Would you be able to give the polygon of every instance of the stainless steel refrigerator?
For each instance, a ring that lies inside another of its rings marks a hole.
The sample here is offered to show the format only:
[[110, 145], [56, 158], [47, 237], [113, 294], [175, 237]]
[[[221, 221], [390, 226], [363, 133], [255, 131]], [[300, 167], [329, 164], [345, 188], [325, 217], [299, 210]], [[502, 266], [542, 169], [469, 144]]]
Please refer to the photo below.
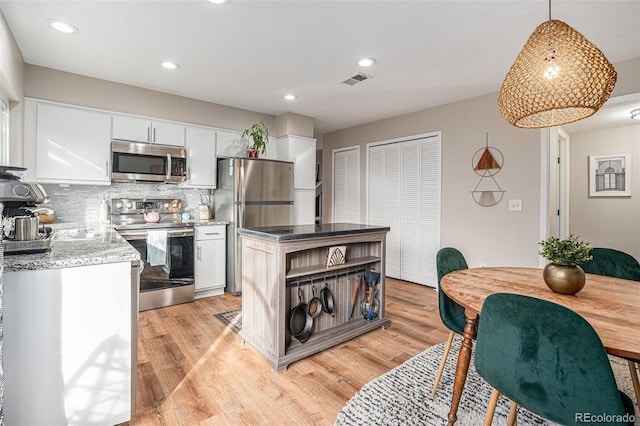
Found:
[[235, 295], [241, 294], [241, 248], [236, 230], [243, 227], [263, 227], [289, 225], [293, 223], [293, 203], [294, 196], [293, 187], [294, 163], [273, 160], [240, 158], [219, 158], [217, 164], [217, 188], [214, 192], [214, 213], [216, 219], [228, 221], [227, 232], [227, 281], [226, 290]]

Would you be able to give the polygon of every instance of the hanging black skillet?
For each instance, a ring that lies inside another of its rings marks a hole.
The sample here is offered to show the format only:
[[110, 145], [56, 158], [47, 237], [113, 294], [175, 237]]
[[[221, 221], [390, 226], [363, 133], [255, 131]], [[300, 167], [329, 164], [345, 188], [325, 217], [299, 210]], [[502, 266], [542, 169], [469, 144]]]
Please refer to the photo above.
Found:
[[322, 305], [322, 309], [325, 313], [329, 314], [333, 317], [335, 317], [334, 306], [334, 301], [333, 296], [330, 290], [326, 281], [325, 280], [325, 285], [322, 289], [320, 294], [320, 298]]
[[320, 298], [317, 297], [315, 291], [315, 287], [312, 283], [312, 299], [308, 302], [307, 307], [307, 311], [309, 315], [313, 318], [317, 318], [323, 310], [323, 304]]
[[307, 305], [302, 302], [302, 298], [300, 289], [298, 286], [298, 304], [292, 308], [289, 314], [289, 330], [292, 336], [302, 343], [306, 342], [311, 334], [313, 323], [313, 318], [307, 313]]

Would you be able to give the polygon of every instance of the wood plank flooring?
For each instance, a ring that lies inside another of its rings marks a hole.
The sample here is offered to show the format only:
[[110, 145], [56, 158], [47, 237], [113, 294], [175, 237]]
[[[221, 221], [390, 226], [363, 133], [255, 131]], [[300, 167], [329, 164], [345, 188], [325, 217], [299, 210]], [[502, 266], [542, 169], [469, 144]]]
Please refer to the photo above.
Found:
[[198, 300], [193, 303], [142, 312], [140, 316], [139, 332], [137, 406], [131, 422], [123, 425], [282, 425], [286, 424], [332, 425], [338, 413], [349, 399], [366, 383], [433, 345], [445, 340], [449, 332], [440, 321], [436, 291], [427, 287], [387, 278], [387, 315], [392, 325], [386, 330], [379, 329], [290, 365], [286, 371], [275, 374], [267, 362], [248, 345], [239, 343], [236, 337], [214, 314], [241, 308], [241, 298], [227, 294]]

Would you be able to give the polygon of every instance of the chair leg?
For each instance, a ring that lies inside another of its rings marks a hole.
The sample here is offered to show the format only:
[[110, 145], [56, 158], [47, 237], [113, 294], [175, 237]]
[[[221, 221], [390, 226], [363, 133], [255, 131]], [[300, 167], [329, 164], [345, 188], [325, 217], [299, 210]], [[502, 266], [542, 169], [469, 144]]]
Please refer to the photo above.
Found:
[[630, 371], [632, 383], [633, 383], [634, 391], [637, 403], [640, 404], [640, 384], [638, 376], [638, 371], [639, 365], [634, 362], [628, 360], [628, 364]]
[[492, 421], [497, 403], [500, 393], [497, 389], [493, 388], [490, 398], [484, 422], [484, 426], [491, 426]]
[[508, 417], [507, 425], [510, 426], [516, 426], [517, 424], [517, 404], [513, 401], [511, 401], [510, 409]]
[[445, 350], [438, 370], [435, 378], [433, 387], [431, 397], [434, 398], [442, 375], [449, 352], [450, 351], [455, 334], [454, 332], [450, 332]]

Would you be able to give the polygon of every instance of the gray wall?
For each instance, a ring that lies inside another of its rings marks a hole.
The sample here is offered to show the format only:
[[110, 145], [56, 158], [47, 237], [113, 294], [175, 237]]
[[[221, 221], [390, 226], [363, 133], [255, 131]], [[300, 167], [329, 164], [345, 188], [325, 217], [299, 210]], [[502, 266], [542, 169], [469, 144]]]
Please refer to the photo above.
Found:
[[[539, 266], [540, 259], [538, 255], [540, 235], [547, 232], [546, 212], [541, 214], [542, 202], [548, 195], [540, 170], [547, 167], [547, 160], [543, 158], [548, 130], [518, 129], [508, 124], [497, 110], [497, 93], [495, 93], [327, 134], [322, 136], [323, 220], [330, 221], [332, 214], [332, 150], [353, 145], [361, 145], [361, 221], [366, 221], [366, 143], [442, 130], [442, 185], [441, 246], [456, 246], [464, 253], [470, 266], [485, 264], [489, 266]], [[495, 177], [502, 189], [506, 191], [500, 203], [492, 207], [480, 207], [472, 200], [470, 192], [475, 186], [478, 178], [471, 168], [471, 159], [476, 150], [483, 147], [485, 132], [489, 132], [489, 144], [501, 150], [504, 156], [504, 168]], [[619, 79], [611, 96], [618, 96], [640, 92], [640, 57], [615, 64]], [[508, 199], [523, 199], [523, 212], [508, 212]], [[587, 226], [597, 226], [598, 221]]]
[[[361, 145], [361, 200], [362, 222], [366, 220], [366, 143], [442, 130], [442, 183], [441, 246], [456, 246], [463, 252], [470, 266], [485, 264], [492, 266], [518, 265], [523, 266], [538, 266], [538, 247], [539, 233], [541, 141], [539, 131], [518, 129], [508, 124], [500, 115], [497, 109], [497, 94], [492, 94], [323, 135], [323, 215], [326, 221], [332, 216], [332, 174], [331, 169], [333, 149], [354, 145]], [[479, 177], [472, 168], [472, 158], [475, 152], [485, 146], [485, 132], [489, 132], [489, 145], [498, 148], [504, 156], [504, 167], [494, 178], [505, 192], [502, 200], [494, 207], [482, 207], [474, 202], [471, 192], [478, 182]], [[508, 212], [508, 199], [522, 199], [524, 208], [521, 212]]]
[[[569, 224], [570, 232], [579, 235], [594, 247], [610, 247], [627, 252], [639, 260], [640, 258], [640, 125], [570, 134], [570, 191]], [[631, 197], [599, 197], [589, 198], [589, 183], [588, 172], [590, 155], [618, 154], [619, 153], [631, 153], [631, 193]]]

